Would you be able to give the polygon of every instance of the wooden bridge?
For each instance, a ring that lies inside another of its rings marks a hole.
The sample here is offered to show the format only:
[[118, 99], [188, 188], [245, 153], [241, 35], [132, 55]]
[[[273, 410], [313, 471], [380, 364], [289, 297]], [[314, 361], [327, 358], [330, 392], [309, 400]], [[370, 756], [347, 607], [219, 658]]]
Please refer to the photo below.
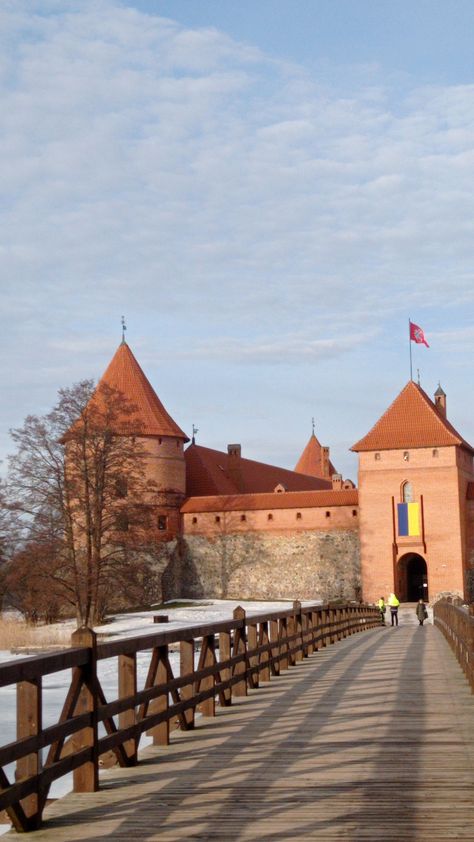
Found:
[[[31, 713], [40, 696], [32, 658], [20, 674], [19, 719], [31, 734], [0, 750], [2, 764], [16, 756], [20, 776], [14, 784], [3, 778], [0, 806], [8, 805], [19, 827], [35, 827], [41, 817], [46, 783], [68, 768], [75, 768], [75, 791], [45, 809], [43, 827], [34, 833], [35, 840], [78, 842], [82, 840], [280, 840], [309, 839], [425, 841], [456, 839], [474, 840], [474, 705], [469, 682], [473, 683], [473, 616], [453, 605], [439, 606], [434, 625], [417, 626], [413, 611], [403, 612], [399, 628], [381, 627], [375, 610], [367, 606], [295, 606], [289, 611], [246, 618], [241, 610], [232, 621], [178, 632], [160, 632], [150, 637], [75, 648], [72, 684], [60, 723], [42, 737]], [[108, 704], [95, 683], [95, 658], [119, 657], [119, 699]], [[136, 692], [135, 654], [142, 648], [154, 648], [145, 690]], [[95, 773], [98, 755], [113, 747], [121, 764], [101, 774], [99, 791]], [[181, 677], [173, 678], [167, 648], [178, 640], [181, 651]], [[143, 750], [136, 766], [138, 736], [151, 729], [156, 744]], [[52, 746], [43, 770], [39, 765], [39, 744]], [[194, 670], [195, 639], [202, 639], [198, 668]], [[97, 721], [106, 722], [108, 736], [97, 738]], [[67, 734], [73, 734], [73, 750], [65, 753]], [[466, 673], [465, 677], [449, 648], [448, 639]], [[19, 664], [2, 666], [4, 672], [19, 668]], [[168, 733], [178, 720], [181, 728]]]

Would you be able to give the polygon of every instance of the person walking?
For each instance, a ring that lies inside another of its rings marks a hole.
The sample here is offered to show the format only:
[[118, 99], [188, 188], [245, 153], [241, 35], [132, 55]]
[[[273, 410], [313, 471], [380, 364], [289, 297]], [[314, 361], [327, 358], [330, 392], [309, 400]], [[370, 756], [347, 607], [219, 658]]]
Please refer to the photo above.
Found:
[[396, 595], [392, 592], [389, 596], [388, 600], [388, 604], [390, 608], [391, 616], [391, 626], [393, 627], [394, 625], [398, 626], [398, 608], [400, 603]]
[[377, 605], [380, 613], [381, 620], [381, 624], [385, 626], [385, 619], [386, 607], [385, 603], [384, 598], [385, 597], [381, 596], [378, 601]]
[[425, 605], [423, 599], [420, 598], [419, 602], [417, 603], [416, 610], [416, 614], [418, 618], [420, 626], [423, 626], [423, 621], [428, 618], [428, 613]]

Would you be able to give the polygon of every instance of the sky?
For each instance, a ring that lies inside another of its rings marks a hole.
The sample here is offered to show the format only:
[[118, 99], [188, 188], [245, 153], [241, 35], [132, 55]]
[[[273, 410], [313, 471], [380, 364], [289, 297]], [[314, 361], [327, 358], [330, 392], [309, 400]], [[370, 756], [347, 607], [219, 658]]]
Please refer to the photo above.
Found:
[[0, 4], [0, 275], [2, 312], [1, 347], [0, 460], [13, 450], [8, 430], [20, 426], [27, 415], [47, 413], [61, 387], [101, 376], [121, 340], [121, 315], [126, 316], [127, 341], [169, 413], [190, 436], [194, 423], [199, 444], [221, 449], [240, 441], [243, 455], [292, 469], [308, 440], [314, 416], [316, 433], [339, 471], [356, 481], [358, 461], [348, 448], [366, 434], [410, 378], [408, 319], [423, 327], [430, 347], [413, 345], [413, 373], [430, 396], [440, 383], [447, 394], [448, 419], [474, 444], [473, 302], [474, 212], [474, 3], [455, 0], [184, 0], [5, 0]]

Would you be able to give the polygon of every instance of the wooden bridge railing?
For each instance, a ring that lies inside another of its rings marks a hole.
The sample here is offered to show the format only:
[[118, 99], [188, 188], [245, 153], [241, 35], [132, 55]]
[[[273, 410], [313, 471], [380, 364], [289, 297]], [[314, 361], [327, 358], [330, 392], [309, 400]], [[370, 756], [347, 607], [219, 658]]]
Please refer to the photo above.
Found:
[[[231, 705], [233, 697], [246, 695], [249, 687], [253, 689], [319, 649], [349, 635], [381, 625], [378, 608], [365, 605], [304, 605], [296, 601], [290, 609], [246, 616], [243, 608], [234, 609], [233, 619], [210, 624], [157, 632], [110, 642], [98, 643], [94, 632], [86, 627], [73, 632], [71, 649], [3, 664], [0, 668], [0, 687], [17, 683], [17, 740], [0, 748], [0, 810], [6, 809], [16, 830], [27, 831], [39, 828], [50, 785], [53, 781], [73, 771], [74, 791], [87, 792], [98, 790], [99, 757], [111, 750], [122, 767], [137, 764], [140, 737], [146, 731], [157, 745], [168, 745], [171, 728], [193, 729], [197, 710], [207, 716], [215, 715], [216, 699], [223, 707]], [[72, 669], [70, 684], [58, 723], [42, 728], [42, 678], [65, 669]], [[97, 674], [98, 660], [118, 658], [118, 697], [110, 702], [106, 699]], [[137, 690], [137, 653], [151, 650], [151, 657], [144, 689]], [[168, 652], [172, 645], [179, 646], [180, 676], [174, 676]], [[15, 783], [10, 781], [3, 767], [15, 762], [16, 767]], [[98, 735], [101, 723], [106, 735]], [[199, 652], [197, 668], [194, 662]]]
[[474, 693], [474, 604], [462, 607], [462, 600], [448, 598], [440, 600], [434, 604], [433, 613], [434, 623], [443, 633], [454, 652], [470, 684], [472, 690]]

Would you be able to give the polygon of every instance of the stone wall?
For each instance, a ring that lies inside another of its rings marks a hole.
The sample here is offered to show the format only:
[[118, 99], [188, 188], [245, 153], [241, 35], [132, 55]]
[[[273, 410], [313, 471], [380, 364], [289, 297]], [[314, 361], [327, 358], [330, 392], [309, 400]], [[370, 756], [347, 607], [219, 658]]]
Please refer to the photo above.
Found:
[[183, 597], [192, 598], [276, 599], [283, 598], [306, 600], [343, 598], [348, 599], [360, 598], [359, 538], [356, 530], [324, 531], [304, 531], [286, 535], [232, 534], [210, 538], [205, 536], [187, 536], [169, 544], [163, 550], [163, 558], [157, 563], [162, 571], [163, 597], [167, 599]]

